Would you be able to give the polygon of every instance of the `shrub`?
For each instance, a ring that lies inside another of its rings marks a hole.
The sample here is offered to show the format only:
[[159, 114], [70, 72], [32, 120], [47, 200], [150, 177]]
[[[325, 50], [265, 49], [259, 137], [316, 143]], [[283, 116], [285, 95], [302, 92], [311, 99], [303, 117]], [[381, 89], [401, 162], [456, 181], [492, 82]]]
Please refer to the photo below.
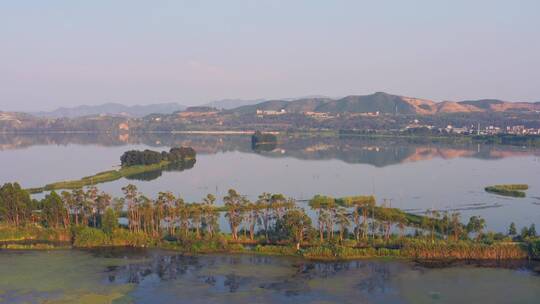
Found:
[[287, 246], [280, 246], [268, 245], [260, 246], [262, 245], [257, 245], [254, 249], [254, 251], [261, 254], [276, 255], [295, 255], [298, 253], [295, 247]]
[[67, 242], [71, 240], [71, 232], [66, 229], [57, 229], [45, 228], [38, 226], [31, 226], [15, 228], [15, 227], [2, 226], [0, 229], [0, 241], [12, 241], [31, 240], [50, 241]]
[[111, 208], [107, 208], [103, 217], [102, 224], [102, 229], [107, 235], [111, 235], [114, 230], [118, 227], [118, 219], [115, 211]]
[[143, 232], [132, 232], [126, 229], [114, 229], [112, 233], [111, 239], [112, 245], [117, 246], [143, 247], [147, 247], [151, 246], [155, 244], [154, 240], [147, 234]]
[[82, 227], [77, 229], [76, 230], [75, 237], [74, 246], [84, 248], [105, 246], [110, 245], [110, 239], [102, 230], [94, 228], [86, 227]]

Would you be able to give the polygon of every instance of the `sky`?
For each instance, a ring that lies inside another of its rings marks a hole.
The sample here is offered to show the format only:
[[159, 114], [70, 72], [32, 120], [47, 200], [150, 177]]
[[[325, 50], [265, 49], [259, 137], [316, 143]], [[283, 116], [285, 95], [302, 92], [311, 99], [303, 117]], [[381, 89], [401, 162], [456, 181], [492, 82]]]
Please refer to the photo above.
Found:
[[130, 105], [170, 102], [193, 105], [226, 98], [257, 99], [289, 98], [313, 95], [336, 97], [380, 91], [441, 101], [492, 98], [515, 101], [540, 101], [540, 1], [501, 0], [403, 1], [320, 1], [316, 0], [258, 1], [140, 1], [132, 0], [54, 1], [0, 1], [0, 111], [24, 111], [51, 110], [58, 107], [117, 102]]

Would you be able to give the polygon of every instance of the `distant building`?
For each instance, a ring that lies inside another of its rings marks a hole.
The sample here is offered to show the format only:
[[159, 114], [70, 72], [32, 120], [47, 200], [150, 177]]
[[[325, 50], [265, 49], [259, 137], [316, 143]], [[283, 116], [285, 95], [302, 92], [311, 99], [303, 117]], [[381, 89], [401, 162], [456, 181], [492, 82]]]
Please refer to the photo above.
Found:
[[309, 112], [304, 112], [304, 115], [307, 116], [317, 119], [325, 119], [334, 118], [329, 113], [323, 112], [315, 112], [307, 111]]
[[501, 131], [502, 131], [500, 127], [498, 127], [490, 125], [491, 126], [486, 127], [485, 129], [485, 133], [488, 135], [493, 135], [501, 133]]
[[513, 126], [507, 126], [506, 131], [506, 133], [510, 134], [519, 135], [540, 135], [540, 129], [528, 128], [522, 125], [517, 125]]
[[270, 116], [275, 115], [282, 115], [287, 113], [285, 109], [282, 109], [278, 111], [272, 110], [263, 110], [257, 109], [256, 111], [256, 115], [258, 116], [262, 116], [266, 115]]
[[470, 131], [469, 130], [467, 127], [463, 127], [459, 128], [452, 128], [452, 133], [461, 134], [469, 134]]
[[121, 131], [129, 131], [129, 127], [128, 123], [123, 122], [125, 123], [121, 123], [118, 125], [118, 129]]
[[361, 113], [361, 116], [372, 117], [376, 117], [380, 115], [380, 112], [378, 111], [374, 111], [376, 112], [367, 112]]
[[351, 113], [347, 113], [347, 116], [350, 117], [378, 117], [380, 114], [379, 110], [374, 112], [369, 112]]

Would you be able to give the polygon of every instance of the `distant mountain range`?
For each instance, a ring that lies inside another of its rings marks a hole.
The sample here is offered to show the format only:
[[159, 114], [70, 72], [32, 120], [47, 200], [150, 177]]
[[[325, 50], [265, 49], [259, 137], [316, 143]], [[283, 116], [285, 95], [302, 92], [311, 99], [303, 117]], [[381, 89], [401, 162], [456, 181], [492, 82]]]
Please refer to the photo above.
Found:
[[49, 112], [39, 112], [29, 113], [39, 117], [54, 118], [66, 117], [71, 118], [87, 116], [104, 115], [136, 117], [142, 117], [151, 114], [167, 114], [183, 110], [187, 107], [176, 103], [166, 103], [147, 105], [140, 105], [128, 106], [117, 103], [106, 103], [99, 105], [91, 106], [87, 105], [83, 105], [69, 108], [63, 107], [57, 109]]
[[288, 113], [319, 112], [334, 113], [358, 113], [375, 112], [393, 114], [409, 114], [428, 115], [448, 113], [498, 112], [513, 111], [540, 111], [540, 102], [533, 103], [523, 102], [511, 102], [493, 99], [471, 100], [456, 102], [452, 101], [436, 102], [430, 100], [389, 94], [382, 92], [378, 92], [370, 95], [353, 95], [337, 99], [325, 98], [304, 98], [292, 101], [286, 100], [270, 100], [257, 104], [244, 106], [230, 110], [241, 114], [254, 113], [258, 110], [269, 111], [277, 111], [284, 110]]
[[[48, 118], [59, 118], [63, 117], [72, 118], [88, 116], [105, 115], [133, 117], [143, 117], [152, 114], [168, 114], [184, 110], [188, 107], [177, 103], [166, 103], [143, 105], [138, 105], [130, 106], [117, 103], [106, 103], [99, 105], [84, 105], [72, 107], [63, 107], [50, 111], [30, 112], [33, 116]], [[201, 106], [206, 106], [216, 108], [222, 110], [226, 110], [236, 108], [241, 106], [257, 104], [266, 100], [262, 99], [251, 100], [233, 99], [224, 99], [207, 103]]]
[[[269, 111], [279, 111], [283, 109], [288, 113], [320, 112], [333, 113], [358, 113], [375, 112], [393, 114], [407, 114], [428, 115], [450, 113], [498, 112], [517, 111], [540, 111], [540, 102], [533, 103], [525, 102], [511, 102], [494, 99], [468, 100], [459, 102], [451, 101], [436, 102], [431, 100], [390, 94], [381, 92], [368, 95], [353, 95], [340, 98], [332, 98], [320, 96], [305, 97], [296, 99], [283, 99], [273, 100], [255, 99], [251, 100], [233, 99], [225, 99], [210, 102], [202, 105], [236, 113], [245, 114], [254, 113], [258, 110]], [[40, 112], [28, 113], [38, 117], [53, 118], [65, 117], [70, 118], [103, 115], [133, 117], [142, 117], [152, 114], [168, 114], [185, 110], [187, 106], [176, 103], [168, 103], [128, 106], [117, 103], [107, 103], [93, 106], [85, 105], [68, 108], [64, 107], [48, 112]]]

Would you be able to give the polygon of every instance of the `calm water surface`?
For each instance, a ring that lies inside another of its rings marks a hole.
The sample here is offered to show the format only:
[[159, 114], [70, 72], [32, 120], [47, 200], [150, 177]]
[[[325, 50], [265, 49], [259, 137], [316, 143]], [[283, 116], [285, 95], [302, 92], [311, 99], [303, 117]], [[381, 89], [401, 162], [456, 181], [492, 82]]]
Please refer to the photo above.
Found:
[[134, 251], [90, 252], [72, 250], [68, 251], [0, 252], [0, 303], [215, 303], [537, 303], [540, 296], [540, 277], [527, 265], [509, 269], [462, 266], [440, 269], [430, 269], [407, 262], [374, 260], [332, 263], [310, 262], [292, 258], [242, 255], [214, 255], [189, 257], [161, 251]]
[[[520, 226], [540, 223], [540, 151], [531, 148], [450, 143], [421, 142], [399, 139], [372, 140], [359, 138], [281, 137], [278, 145], [265, 151], [254, 151], [247, 136], [194, 136], [147, 134], [134, 136], [48, 134], [44, 135], [0, 135], [0, 182], [19, 181], [26, 187], [40, 186], [55, 181], [78, 178], [117, 167], [121, 153], [130, 149], [146, 149], [163, 150], [180, 145], [192, 146], [199, 152], [194, 167], [183, 171], [160, 172], [99, 185], [100, 189], [118, 195], [125, 184], [132, 183], [150, 197], [161, 191], [172, 191], [190, 201], [199, 200], [209, 192], [220, 197], [230, 188], [235, 188], [253, 200], [262, 192], [278, 192], [298, 199], [300, 203], [318, 193], [339, 196], [375, 193], [380, 203], [385, 199], [393, 206], [420, 213], [429, 208], [460, 211], [464, 217], [480, 215], [487, 219], [489, 229], [504, 231], [512, 220]], [[336, 263], [316, 263], [290, 258], [240, 255], [215, 255], [187, 257], [164, 251], [0, 251], [0, 303], [537, 303], [540, 298], [540, 278], [537, 266], [524, 264], [503, 268], [460, 266], [438, 269], [426, 268], [409, 262], [373, 260]], [[483, 192], [484, 186], [499, 183], [526, 183], [531, 186], [526, 198], [506, 198]]]
[[[307, 200], [317, 193], [337, 196], [374, 194], [381, 203], [385, 198], [388, 205], [420, 213], [430, 208], [461, 212], [465, 219], [474, 214], [486, 218], [489, 230], [505, 231], [512, 221], [520, 226], [540, 223], [540, 150], [522, 147], [482, 145], [462, 143], [439, 143], [392, 139], [377, 140], [361, 138], [313, 137], [282, 137], [277, 146], [268, 151], [255, 151], [251, 148], [249, 136], [210, 136], [150, 134], [123, 136], [88, 134], [49, 134], [45, 135], [0, 135], [0, 182], [19, 181], [25, 187], [41, 186], [54, 181], [79, 178], [117, 167], [121, 153], [131, 149], [144, 149], [165, 150], [172, 146], [185, 145], [193, 146], [198, 152], [197, 160], [193, 168], [182, 171], [158, 172], [130, 180], [124, 179], [99, 185], [100, 189], [119, 196], [123, 186], [132, 183], [148, 196], [155, 197], [159, 191], [171, 191], [189, 201], [197, 201], [209, 193], [222, 197], [230, 187], [254, 200], [263, 192], [282, 193], [300, 200]], [[526, 183], [530, 185], [526, 198], [507, 198], [483, 192], [484, 186], [502, 183]]]

